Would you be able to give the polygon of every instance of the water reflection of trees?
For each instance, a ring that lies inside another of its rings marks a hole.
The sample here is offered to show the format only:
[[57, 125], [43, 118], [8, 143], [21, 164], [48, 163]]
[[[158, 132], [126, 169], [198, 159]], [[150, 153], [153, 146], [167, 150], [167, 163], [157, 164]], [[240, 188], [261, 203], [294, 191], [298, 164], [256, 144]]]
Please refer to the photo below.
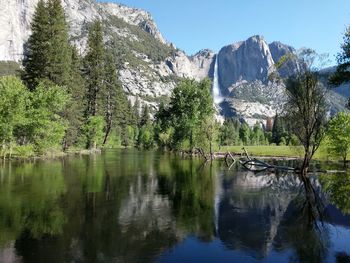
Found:
[[160, 161], [158, 166], [159, 176], [159, 193], [168, 197], [172, 204], [172, 209], [176, 220], [176, 224], [190, 234], [194, 234], [198, 237], [204, 240], [211, 240], [214, 235], [214, 206], [215, 184], [215, 175], [212, 174], [213, 168], [209, 165], [204, 165], [201, 160], [192, 160], [166, 159]]
[[322, 182], [323, 190], [329, 194], [332, 203], [336, 205], [337, 208], [341, 210], [343, 214], [350, 214], [350, 173], [346, 174], [342, 173], [343, 174], [326, 174], [321, 176], [320, 179], [321, 184]]
[[[0, 200], [0, 227], [1, 231], [0, 240], [0, 246], [7, 242], [14, 240], [24, 232], [35, 238], [40, 238], [44, 235], [55, 235], [63, 232], [63, 224], [67, 221], [60, 204], [60, 198], [66, 191], [66, 186], [62, 174], [59, 163], [54, 163], [47, 166], [44, 164], [26, 163], [18, 166], [14, 164], [9, 163], [1, 167]], [[46, 171], [50, 166], [50, 172]]]

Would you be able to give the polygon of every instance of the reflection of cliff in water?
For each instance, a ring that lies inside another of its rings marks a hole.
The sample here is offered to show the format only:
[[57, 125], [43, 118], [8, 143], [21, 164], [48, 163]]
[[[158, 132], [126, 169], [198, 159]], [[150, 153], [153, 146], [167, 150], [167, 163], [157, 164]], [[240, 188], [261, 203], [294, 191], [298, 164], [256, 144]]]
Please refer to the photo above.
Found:
[[219, 237], [228, 248], [243, 250], [260, 259], [269, 253], [278, 231], [278, 228], [291, 201], [298, 195], [300, 183], [299, 179], [294, 175], [288, 174], [277, 176], [274, 174], [268, 174], [256, 175], [251, 172], [240, 171], [235, 176], [223, 179], [224, 194], [220, 204], [219, 213], [219, 229], [218, 233]]

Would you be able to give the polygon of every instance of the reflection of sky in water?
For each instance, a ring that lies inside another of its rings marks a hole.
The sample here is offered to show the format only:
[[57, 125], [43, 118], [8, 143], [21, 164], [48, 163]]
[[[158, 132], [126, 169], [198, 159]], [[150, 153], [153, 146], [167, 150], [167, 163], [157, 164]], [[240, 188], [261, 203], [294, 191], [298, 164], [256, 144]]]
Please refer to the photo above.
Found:
[[[206, 243], [199, 240], [192, 236], [185, 240], [185, 241], [169, 251], [168, 251], [156, 262], [170, 262], [168, 263], [177, 262], [284, 262], [292, 255], [292, 251], [290, 250], [280, 253], [273, 251], [266, 257], [261, 260], [248, 255], [244, 252], [236, 250], [230, 250], [225, 247], [219, 239], [216, 239], [209, 243]], [[194, 251], [201, 251], [201, 253], [194, 253]]]
[[327, 223], [327, 228], [329, 228], [329, 232], [332, 244], [332, 247], [334, 252], [346, 252], [350, 253], [350, 229], [340, 226], [336, 226], [328, 224]]

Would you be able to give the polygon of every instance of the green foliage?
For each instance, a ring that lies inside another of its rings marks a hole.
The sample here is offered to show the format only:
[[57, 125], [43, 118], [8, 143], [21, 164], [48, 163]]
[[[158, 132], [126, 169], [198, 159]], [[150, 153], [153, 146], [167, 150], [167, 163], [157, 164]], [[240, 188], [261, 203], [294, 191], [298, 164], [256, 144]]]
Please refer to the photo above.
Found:
[[68, 121], [68, 128], [67, 128], [63, 143], [63, 149], [66, 150], [73, 145], [77, 144], [80, 133], [80, 129], [83, 124], [83, 119], [84, 99], [85, 93], [84, 80], [81, 74], [81, 60], [75, 47], [71, 47], [71, 59], [70, 80], [70, 84], [65, 87], [67, 87], [67, 91], [71, 98], [66, 105], [66, 107], [64, 108], [62, 116]]
[[310, 162], [313, 156], [319, 147], [324, 137], [326, 124], [327, 124], [327, 108], [325, 98], [325, 91], [321, 85], [319, 84], [317, 74], [309, 70], [308, 71], [294, 78], [288, 79], [286, 87], [287, 90], [288, 100], [285, 107], [286, 109], [288, 121], [290, 122], [291, 131], [297, 136], [304, 148], [305, 152], [304, 161], [302, 167], [302, 171], [305, 176]]
[[350, 174], [335, 174], [331, 175], [327, 174], [320, 177], [320, 181], [323, 187], [323, 190], [328, 192], [330, 195], [331, 202], [335, 204], [337, 208], [341, 210], [343, 214], [349, 214], [350, 212], [350, 194], [349, 196], [350, 188]]
[[130, 125], [126, 125], [121, 127], [121, 145], [125, 147], [134, 146], [134, 143], [138, 137], [138, 129]]
[[2, 102], [0, 106], [0, 137], [3, 149], [9, 148], [9, 154], [11, 154], [12, 149], [16, 144], [17, 154], [26, 153], [23, 155], [32, 155], [32, 147], [34, 147], [35, 153], [42, 154], [50, 148], [58, 147], [62, 141], [66, 127], [66, 121], [60, 115], [62, 111], [69, 99], [69, 97], [63, 89], [57, 86], [48, 86], [42, 82], [31, 94], [17, 77], [4, 77], [0, 79], [0, 97]]
[[256, 123], [253, 128], [252, 132], [251, 133], [251, 138], [250, 138], [252, 146], [253, 145], [262, 145], [266, 144], [265, 136], [264, 131], [259, 123]]
[[345, 164], [350, 148], [350, 113], [340, 112], [334, 118], [330, 120], [327, 131], [328, 147], [329, 151], [334, 155], [342, 158]]
[[68, 85], [70, 81], [70, 74], [71, 52], [70, 46], [68, 40], [68, 29], [66, 23], [63, 9], [60, 0], [50, 0], [46, 3], [42, 0], [40, 0], [37, 5], [31, 25], [32, 34], [31, 34], [27, 43], [27, 55], [24, 61], [25, 72], [23, 77], [31, 90], [32, 90], [38, 85], [40, 81], [48, 80], [58, 85]]
[[276, 114], [273, 125], [272, 130], [272, 142], [278, 145], [282, 142], [282, 139], [285, 135], [285, 130], [283, 120], [278, 114]]
[[9, 154], [11, 155], [11, 151], [16, 138], [15, 137], [15, 131], [20, 125], [26, 121], [26, 109], [28, 102], [29, 97], [29, 93], [26, 88], [20, 80], [17, 77], [9, 76], [7, 77], [0, 77], [0, 82], [0, 142], [2, 146], [2, 151], [4, 156], [7, 148], [9, 148], [10, 152]]
[[[121, 19], [115, 16], [109, 16], [107, 20], [103, 21], [105, 26], [105, 32], [112, 36], [115, 41], [116, 47], [122, 55], [122, 60], [127, 61], [133, 65], [137, 66], [144, 63], [143, 60], [137, 58], [132, 51], [135, 51], [141, 54], [145, 54], [148, 58], [155, 62], [160, 62], [164, 60], [175, 52], [175, 49], [172, 47], [162, 43], [156, 39], [150, 34], [142, 29], [138, 26], [134, 26], [127, 23]], [[127, 28], [132, 34], [136, 36], [138, 40], [135, 40], [131, 38], [126, 38], [122, 37], [115, 33], [112, 27], [123, 28]]]
[[145, 149], [149, 149], [153, 147], [154, 143], [154, 133], [152, 125], [148, 124], [147, 125], [141, 126], [141, 127], [139, 131], [137, 143], [139, 148], [140, 147]]
[[338, 64], [336, 72], [331, 76], [329, 80], [331, 84], [337, 85], [337, 86], [350, 81], [350, 73], [349, 69], [350, 65], [350, 27], [348, 27], [345, 32], [343, 39], [344, 42], [341, 46], [342, 51], [338, 54], [337, 59]]
[[220, 140], [220, 145], [240, 145], [241, 143], [239, 132], [239, 129], [241, 125], [238, 119], [226, 119], [223, 124], [220, 128], [220, 136], [219, 134]]
[[30, 105], [27, 110], [28, 117], [28, 121], [21, 129], [22, 136], [27, 137], [34, 143], [36, 152], [42, 155], [47, 150], [51, 148], [59, 147], [61, 144], [67, 128], [67, 121], [61, 117], [62, 111], [69, 100], [69, 96], [60, 86], [48, 86], [41, 82], [30, 95]]
[[87, 53], [84, 59], [84, 72], [87, 88], [87, 116], [94, 116], [100, 113], [102, 114], [103, 112], [101, 100], [103, 96], [102, 92], [104, 87], [105, 67], [105, 49], [103, 41], [103, 34], [101, 21], [97, 20], [90, 26], [87, 45]]
[[250, 134], [251, 132], [249, 127], [248, 124], [244, 123], [243, 123], [240, 128], [239, 131], [240, 138], [243, 143], [243, 145], [249, 145], [250, 143]]
[[184, 80], [175, 88], [171, 97], [170, 106], [168, 110], [170, 118], [171, 125], [174, 129], [173, 139], [174, 147], [178, 148], [183, 142], [188, 141], [188, 148], [193, 149], [198, 141], [196, 137], [198, 134], [198, 130], [201, 126], [202, 121], [207, 118], [213, 118], [213, 113], [214, 111], [212, 98], [210, 92], [211, 85], [210, 81], [206, 79], [199, 83], [193, 80]]
[[87, 121], [83, 129], [86, 139], [87, 148], [91, 149], [95, 149], [99, 146], [102, 146], [104, 133], [103, 131], [105, 124], [104, 118], [101, 116], [90, 116]]

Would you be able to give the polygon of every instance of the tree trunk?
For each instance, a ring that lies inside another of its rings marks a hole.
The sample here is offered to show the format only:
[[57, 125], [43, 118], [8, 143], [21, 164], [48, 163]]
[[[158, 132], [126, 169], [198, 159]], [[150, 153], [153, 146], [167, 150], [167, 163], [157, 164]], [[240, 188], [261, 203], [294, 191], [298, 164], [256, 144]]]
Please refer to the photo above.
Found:
[[105, 145], [107, 141], [108, 137], [110, 133], [111, 127], [109, 123], [108, 122], [107, 126], [103, 142], [103, 145]]
[[345, 170], [346, 166], [346, 161], [347, 157], [345, 155], [343, 158], [343, 167]]

